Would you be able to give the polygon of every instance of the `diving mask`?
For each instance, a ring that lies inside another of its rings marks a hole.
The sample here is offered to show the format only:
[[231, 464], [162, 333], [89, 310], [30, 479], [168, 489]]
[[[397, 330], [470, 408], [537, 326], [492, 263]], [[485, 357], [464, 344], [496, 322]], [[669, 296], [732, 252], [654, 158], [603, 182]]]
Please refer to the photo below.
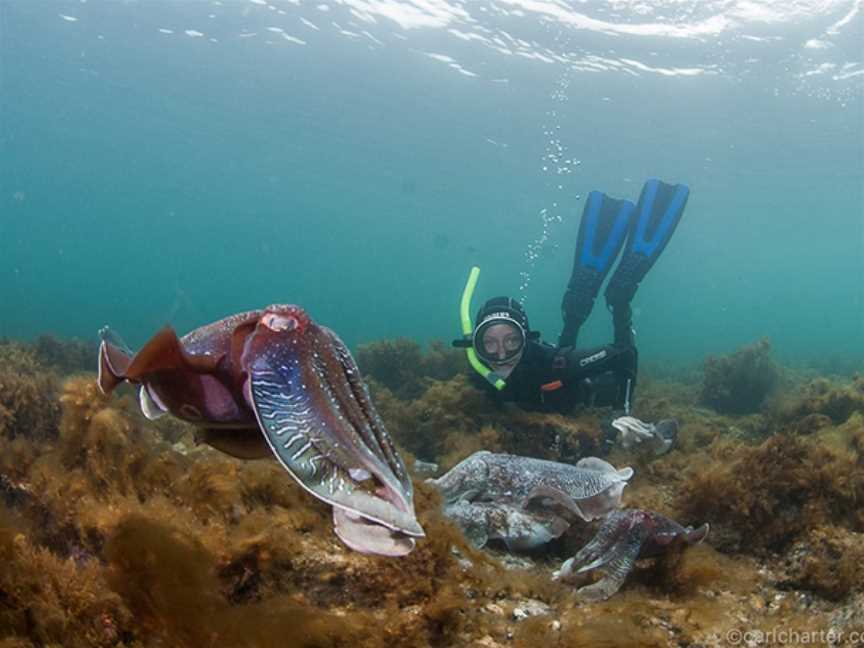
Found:
[[488, 313], [474, 330], [472, 341], [476, 353], [484, 361], [490, 364], [505, 364], [516, 358], [523, 352], [526, 341], [526, 332], [520, 323], [514, 319], [505, 311]]

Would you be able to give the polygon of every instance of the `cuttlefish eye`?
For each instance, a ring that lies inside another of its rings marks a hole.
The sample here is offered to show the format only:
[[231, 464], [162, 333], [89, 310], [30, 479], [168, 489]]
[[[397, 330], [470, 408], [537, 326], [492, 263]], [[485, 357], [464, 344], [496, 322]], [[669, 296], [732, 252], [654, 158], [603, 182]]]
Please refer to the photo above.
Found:
[[292, 316], [288, 316], [272, 313], [266, 313], [261, 319], [262, 324], [271, 330], [279, 332], [295, 330], [299, 325], [298, 320]]

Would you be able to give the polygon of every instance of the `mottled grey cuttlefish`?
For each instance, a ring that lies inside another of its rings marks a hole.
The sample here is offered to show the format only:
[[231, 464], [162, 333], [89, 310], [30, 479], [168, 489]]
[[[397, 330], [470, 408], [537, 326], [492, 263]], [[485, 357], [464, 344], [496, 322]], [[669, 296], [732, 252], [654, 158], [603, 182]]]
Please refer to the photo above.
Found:
[[623, 490], [633, 473], [630, 467], [619, 469], [598, 458], [586, 458], [573, 465], [513, 455], [480, 451], [468, 457], [440, 478], [428, 481], [440, 490], [445, 500], [445, 514], [459, 524], [474, 543], [481, 547], [490, 539], [501, 539], [513, 549], [535, 547], [561, 535], [575, 518], [588, 521], [600, 518], [619, 507]]
[[468, 539], [477, 547], [483, 547], [490, 540], [502, 540], [511, 551], [538, 547], [563, 534], [573, 521], [602, 519], [602, 524], [594, 538], [556, 573], [557, 578], [572, 581], [577, 575], [597, 570], [604, 575], [601, 580], [577, 590], [584, 599], [595, 600], [608, 598], [620, 588], [638, 558], [658, 555], [677, 541], [688, 543], [700, 542], [708, 534], [708, 524], [698, 528], [684, 527], [659, 513], [638, 509], [620, 509], [622, 492], [633, 473], [631, 467], [617, 469], [607, 462], [595, 457], [584, 458], [575, 465], [484, 451], [472, 455], [438, 479], [428, 481], [439, 488], [445, 499], [444, 514], [460, 526]]

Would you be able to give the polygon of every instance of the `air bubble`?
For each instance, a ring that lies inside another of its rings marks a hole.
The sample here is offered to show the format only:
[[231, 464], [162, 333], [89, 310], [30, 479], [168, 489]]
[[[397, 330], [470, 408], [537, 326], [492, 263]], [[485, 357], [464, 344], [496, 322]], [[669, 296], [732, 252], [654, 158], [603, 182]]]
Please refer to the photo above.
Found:
[[[540, 160], [540, 171], [544, 174], [550, 174], [550, 180], [547, 186], [547, 191], [565, 192], [569, 189], [564, 179], [573, 175], [577, 167], [581, 165], [581, 161], [568, 154], [567, 145], [561, 138], [562, 128], [558, 107], [550, 107], [546, 113], [546, 123], [541, 125], [540, 129], [546, 141], [543, 155]], [[557, 247], [557, 243], [551, 241], [552, 225], [563, 223], [563, 216], [558, 212], [559, 202], [553, 201], [550, 207], [544, 207], [537, 212], [541, 222], [541, 231], [539, 236], [527, 246], [524, 257], [527, 268], [520, 272], [520, 301], [525, 302], [525, 294], [531, 283], [532, 273], [544, 250], [548, 246]], [[559, 78], [555, 87], [550, 94], [550, 100], [557, 103], [566, 103], [568, 99], [567, 90], [571, 82], [568, 71]], [[574, 192], [576, 201], [582, 197]]]

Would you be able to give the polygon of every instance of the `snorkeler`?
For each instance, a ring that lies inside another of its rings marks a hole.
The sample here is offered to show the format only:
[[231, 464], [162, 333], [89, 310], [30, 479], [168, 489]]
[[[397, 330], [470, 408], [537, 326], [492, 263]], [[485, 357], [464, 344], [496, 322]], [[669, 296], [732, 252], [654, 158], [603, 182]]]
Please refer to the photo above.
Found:
[[[466, 349], [469, 361], [498, 399], [531, 410], [569, 412], [576, 406], [609, 407], [624, 414], [612, 423], [625, 445], [653, 438], [657, 451], [668, 449], [677, 431], [675, 421], [662, 421], [655, 426], [629, 416], [637, 378], [638, 355], [632, 325], [631, 301], [640, 283], [667, 245], [683, 213], [689, 193], [688, 186], [671, 185], [652, 178], [644, 184], [637, 205], [594, 190], [589, 194], [580, 223], [573, 269], [562, 303], [563, 328], [557, 345], [541, 342], [539, 332], [531, 330], [526, 312], [520, 303], [510, 297], [497, 297], [489, 300], [481, 307], [472, 326], [469, 313], [470, 301], [480, 270], [473, 268], [462, 298], [461, 311], [463, 336], [452, 344]], [[605, 290], [606, 304], [612, 314], [614, 336], [612, 344], [590, 348], [576, 348], [579, 330], [588, 317], [604, 280], [623, 249], [623, 255]]]

